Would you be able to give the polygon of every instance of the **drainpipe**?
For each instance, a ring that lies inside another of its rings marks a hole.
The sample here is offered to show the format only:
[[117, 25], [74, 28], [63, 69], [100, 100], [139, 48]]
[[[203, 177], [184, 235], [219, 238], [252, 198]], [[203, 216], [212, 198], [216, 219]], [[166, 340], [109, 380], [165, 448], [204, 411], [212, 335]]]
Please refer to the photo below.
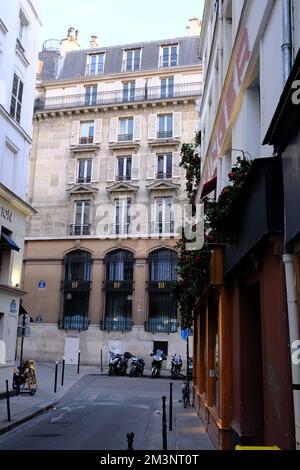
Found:
[[289, 77], [292, 66], [292, 7], [291, 0], [282, 0], [282, 44], [281, 48], [283, 57], [283, 80], [285, 85]]
[[[297, 297], [295, 269], [295, 257], [292, 253], [283, 255], [283, 260], [285, 267], [286, 288], [287, 294], [287, 301], [289, 325], [289, 330], [291, 354], [294, 352], [293, 345], [295, 342], [299, 341], [299, 324], [297, 302]], [[296, 449], [300, 451], [300, 364], [297, 364], [291, 360], [293, 389], [294, 411], [296, 438]]]

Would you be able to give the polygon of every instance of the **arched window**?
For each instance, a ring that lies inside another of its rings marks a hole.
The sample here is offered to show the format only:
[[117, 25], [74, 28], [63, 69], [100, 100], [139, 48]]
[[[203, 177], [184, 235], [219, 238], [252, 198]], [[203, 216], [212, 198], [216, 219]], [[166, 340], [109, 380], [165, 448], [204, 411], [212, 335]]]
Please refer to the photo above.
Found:
[[129, 331], [132, 327], [132, 304], [133, 282], [133, 255], [130, 251], [119, 249], [107, 254], [105, 260], [106, 272], [105, 295], [105, 315], [104, 320], [102, 323], [102, 329], [109, 331]]
[[166, 332], [168, 333], [177, 331], [177, 308], [175, 300], [173, 298], [173, 287], [177, 280], [178, 256], [174, 250], [161, 248], [151, 253], [149, 257], [149, 305], [148, 320], [146, 326], [147, 331], [160, 332]]
[[74, 250], [66, 255], [64, 260], [65, 268], [64, 295], [64, 304], [62, 328], [65, 329], [73, 329], [84, 330], [88, 328], [88, 319], [91, 275], [91, 266], [92, 262], [91, 258], [91, 254], [83, 250]]

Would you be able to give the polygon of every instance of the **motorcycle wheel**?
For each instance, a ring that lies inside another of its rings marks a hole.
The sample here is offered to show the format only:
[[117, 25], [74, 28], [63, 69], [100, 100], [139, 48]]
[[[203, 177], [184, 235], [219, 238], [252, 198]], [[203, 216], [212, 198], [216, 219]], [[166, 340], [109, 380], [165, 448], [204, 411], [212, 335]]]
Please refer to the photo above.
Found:
[[134, 370], [132, 369], [130, 369], [129, 376], [132, 377], [134, 376]]
[[112, 376], [113, 374], [113, 369], [114, 368], [110, 367], [108, 373], [109, 376]]
[[152, 370], [151, 378], [154, 378], [156, 376], [157, 368], [155, 367], [153, 367]]

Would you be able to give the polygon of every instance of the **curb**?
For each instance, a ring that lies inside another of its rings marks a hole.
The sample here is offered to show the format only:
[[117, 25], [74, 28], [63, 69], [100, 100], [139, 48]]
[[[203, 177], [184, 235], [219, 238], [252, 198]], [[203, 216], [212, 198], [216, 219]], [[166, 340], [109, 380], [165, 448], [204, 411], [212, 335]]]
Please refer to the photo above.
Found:
[[45, 405], [39, 409], [33, 412], [28, 414], [28, 415], [23, 417], [16, 421], [12, 422], [11, 422], [6, 426], [0, 429], [0, 435], [2, 435], [25, 423], [38, 416], [55, 407], [58, 403], [58, 401]]

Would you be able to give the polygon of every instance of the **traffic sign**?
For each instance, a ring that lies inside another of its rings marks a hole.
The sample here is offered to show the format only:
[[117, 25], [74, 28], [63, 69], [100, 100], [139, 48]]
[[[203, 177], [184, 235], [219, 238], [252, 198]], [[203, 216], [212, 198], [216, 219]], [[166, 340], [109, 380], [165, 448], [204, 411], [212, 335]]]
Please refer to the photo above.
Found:
[[18, 325], [21, 326], [25, 326], [29, 324], [30, 322], [30, 318], [29, 314], [25, 313], [19, 316]]
[[183, 340], [187, 340], [187, 339], [189, 335], [189, 329], [187, 328], [185, 329], [181, 329], [181, 337]]

